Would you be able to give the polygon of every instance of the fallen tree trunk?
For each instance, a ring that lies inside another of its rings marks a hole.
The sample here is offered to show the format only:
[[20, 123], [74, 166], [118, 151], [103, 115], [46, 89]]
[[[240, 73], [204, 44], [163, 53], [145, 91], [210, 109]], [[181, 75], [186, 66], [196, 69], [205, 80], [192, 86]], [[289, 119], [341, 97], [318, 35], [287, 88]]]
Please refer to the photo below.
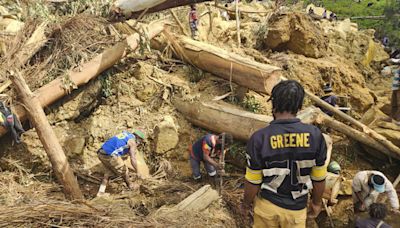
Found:
[[[237, 109], [226, 103], [222, 102], [214, 102], [210, 103], [198, 102], [193, 103], [175, 99], [173, 103], [177, 110], [183, 114], [190, 122], [197, 126], [219, 133], [226, 132], [231, 134], [236, 139], [244, 141], [248, 140], [254, 132], [269, 125], [273, 118], [265, 115], [261, 115]], [[305, 123], [313, 123], [316, 118], [316, 108], [309, 108], [300, 113], [298, 117]]]
[[[268, 116], [256, 114], [234, 108], [224, 102], [212, 103], [207, 103], [197, 102], [193, 103], [180, 100], [174, 100], [173, 103], [177, 110], [183, 114], [190, 122], [197, 126], [219, 133], [226, 132], [232, 134], [235, 139], [247, 141], [254, 132], [269, 125], [273, 118]], [[353, 139], [374, 149], [387, 155], [400, 160], [400, 157], [390, 151], [376, 140], [365, 133], [357, 130], [330, 117], [315, 107], [309, 107], [298, 114], [298, 118], [301, 119], [304, 123], [324, 125], [344, 134]]]
[[69, 164], [61, 145], [58, 140], [48, 121], [37, 96], [32, 93], [22, 76], [18, 74], [11, 74], [10, 78], [24, 105], [29, 112], [29, 118], [33, 124], [52, 165], [53, 170], [58, 180], [62, 185], [66, 198], [73, 200], [85, 198], [80, 190], [79, 185]]
[[203, 70], [211, 73], [222, 78], [258, 92], [270, 94], [273, 88], [281, 79], [282, 74], [280, 68], [266, 64], [262, 64], [234, 53], [230, 52], [218, 47], [201, 42], [193, 40], [189, 38], [181, 36], [177, 37], [165, 32], [164, 33], [172, 45], [176, 55], [181, 59]]
[[[135, 34], [130, 36], [124, 41], [118, 43], [97, 56], [95, 58], [72, 71], [68, 75], [70, 80], [78, 87], [85, 84], [116, 63], [125, 55], [128, 48], [129, 47], [134, 50], [139, 46], [139, 34]], [[35, 96], [40, 100], [41, 107], [47, 107], [59, 99], [68, 94], [71, 88], [64, 88], [64, 84], [62, 78], [57, 78], [34, 92]], [[150, 39], [156, 36], [164, 30], [164, 22], [159, 22], [149, 26], [148, 32], [148, 36]], [[16, 114], [21, 121], [27, 120], [27, 113], [23, 106], [17, 105], [14, 109]], [[7, 131], [4, 127], [0, 127], [0, 136], [4, 135]], [[77, 69], [83, 69], [80, 71]]]
[[[258, 92], [270, 94], [274, 86], [282, 80], [287, 80], [281, 74], [280, 68], [264, 64], [259, 63], [250, 59], [242, 57], [234, 53], [227, 52], [223, 49], [204, 43], [192, 40], [182, 36], [178, 37], [173, 36], [167, 32], [164, 32], [168, 40], [172, 45], [175, 53], [179, 58], [203, 70], [230, 81]], [[319, 106], [332, 112], [343, 120], [348, 121], [361, 129], [365, 133], [369, 135], [368, 139], [374, 139], [373, 142], [377, 142], [385, 147], [391, 157], [400, 158], [400, 148], [395, 145], [384, 137], [360, 122], [328, 104], [307, 90], [306, 93], [310, 98], [314, 102]], [[362, 137], [365, 138], [364, 133]]]
[[113, 4], [113, 8], [117, 11], [126, 16], [121, 20], [135, 19], [139, 17], [144, 10], [148, 9], [146, 13], [152, 13], [176, 7], [200, 3], [208, 1], [213, 1], [211, 0], [178, 0], [180, 1], [174, 0], [118, 0]]
[[[390, 156], [399, 159], [400, 157], [400, 148], [395, 145], [390, 141], [386, 139], [386, 138], [370, 128], [362, 123], [356, 120], [350, 116], [320, 99], [320, 98], [308, 91], [306, 93], [310, 99], [314, 102], [319, 106], [333, 113], [340, 118], [351, 123], [359, 128], [366, 134], [362, 134], [364, 139], [367, 136], [374, 139], [373, 142], [377, 142], [381, 144], [385, 149], [381, 151]], [[326, 116], [324, 121], [328, 124], [333, 124], [333, 121], [329, 120]], [[334, 124], [338, 125], [340, 123], [341, 126], [345, 125], [339, 122]]]

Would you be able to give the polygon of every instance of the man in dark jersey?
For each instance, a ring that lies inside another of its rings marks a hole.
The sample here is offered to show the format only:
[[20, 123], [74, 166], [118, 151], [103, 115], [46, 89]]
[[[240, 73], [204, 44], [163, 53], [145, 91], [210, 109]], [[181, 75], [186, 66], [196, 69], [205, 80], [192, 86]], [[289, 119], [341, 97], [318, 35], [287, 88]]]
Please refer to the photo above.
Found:
[[125, 131], [112, 137], [105, 142], [102, 146], [97, 152], [98, 157], [99, 159], [105, 167], [107, 171], [104, 175], [104, 177], [98, 193], [99, 195], [103, 194], [108, 183], [108, 180], [111, 174], [112, 175], [122, 176], [126, 183], [129, 189], [134, 189], [138, 187], [132, 183], [129, 179], [129, 171], [125, 164], [123, 159], [122, 159], [125, 155], [129, 155], [132, 166], [137, 172], [137, 166], [136, 153], [137, 145], [145, 138], [145, 134], [141, 130], [136, 130], [132, 133]]
[[325, 162], [327, 158], [327, 146], [321, 131], [315, 126], [302, 123], [295, 116], [302, 107], [304, 96], [304, 89], [297, 81], [289, 80], [280, 82], [273, 88], [271, 96], [274, 119], [268, 127], [259, 130], [253, 134], [247, 145], [247, 163], [244, 199], [242, 206], [242, 215], [247, 217], [254, 201], [254, 227], [270, 227], [293, 228], [306, 226], [308, 193], [312, 189], [312, 200], [310, 206], [310, 217], [316, 217], [321, 210], [322, 197], [325, 187], [325, 179], [327, 172]]
[[197, 180], [201, 178], [200, 165], [201, 161], [203, 161], [205, 166], [206, 170], [210, 177], [214, 177], [217, 173], [217, 170], [223, 170], [223, 165], [218, 163], [213, 159], [219, 158], [221, 154], [222, 144], [222, 138], [225, 137], [224, 142], [225, 140], [225, 145], [224, 150], [226, 151], [233, 142], [232, 134], [223, 133], [219, 135], [208, 134], [199, 139], [191, 146], [190, 151], [190, 162], [194, 179]]

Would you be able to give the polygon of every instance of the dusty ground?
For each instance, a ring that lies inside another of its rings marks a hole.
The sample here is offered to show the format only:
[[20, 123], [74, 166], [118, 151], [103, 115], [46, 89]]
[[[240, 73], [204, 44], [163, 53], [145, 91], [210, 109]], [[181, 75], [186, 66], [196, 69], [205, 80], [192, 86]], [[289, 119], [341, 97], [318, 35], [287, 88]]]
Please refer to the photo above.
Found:
[[[214, 204], [191, 223], [182, 219], [165, 217], [161, 212], [176, 204], [202, 185], [191, 181], [191, 172], [188, 162], [188, 149], [192, 142], [207, 132], [190, 124], [171, 104], [173, 97], [182, 97], [188, 100], [202, 100], [206, 101], [231, 91], [231, 86], [228, 82], [180, 62], [165, 58], [159, 51], [153, 50], [144, 54], [137, 53], [131, 54], [118, 64], [95, 80], [46, 110], [50, 121], [78, 177], [86, 198], [95, 206], [108, 208], [117, 214], [120, 210], [111, 205], [120, 205], [138, 221], [142, 219], [161, 222], [170, 221], [169, 225], [179, 227], [197, 226], [232, 227], [237, 216], [235, 209], [241, 194], [240, 185], [243, 180], [243, 166], [228, 164], [229, 173], [233, 174], [226, 182], [227, 193], [222, 201]], [[270, 14], [242, 14], [242, 49], [236, 47], [236, 24], [235, 20], [225, 21], [219, 15], [219, 10], [211, 9], [213, 29], [209, 32], [210, 21], [207, 13], [200, 20], [200, 39], [262, 62], [282, 67], [287, 77], [301, 81], [304, 86], [318, 95], [322, 93], [322, 84], [332, 82], [336, 94], [349, 97], [353, 117], [360, 117], [369, 109], [376, 106], [385, 112], [390, 92], [390, 78], [382, 78], [379, 73], [380, 63], [388, 57], [379, 44], [374, 43], [374, 54], [370, 64], [361, 64], [368, 57], [373, 39], [373, 31], [358, 31], [356, 25], [347, 21], [339, 22], [315, 21], [300, 13], [284, 12], [268, 21]], [[6, 206], [19, 206], [42, 200], [64, 200], [59, 185], [54, 183], [54, 179], [48, 159], [34, 130], [29, 130], [23, 137], [23, 144], [12, 146], [8, 138], [2, 138], [0, 150], [0, 190], [4, 190], [0, 197], [0, 203]], [[96, 151], [107, 138], [123, 130], [131, 130], [135, 128], [143, 129], [148, 137], [145, 146], [139, 148], [144, 154], [152, 173], [156, 172], [162, 163], [168, 161], [173, 168], [162, 170], [166, 176], [142, 183], [143, 187], [137, 192], [130, 193], [121, 179], [114, 180], [107, 190], [111, 195], [103, 199], [95, 198], [103, 168], [96, 156]], [[389, 165], [368, 160], [362, 147], [333, 131], [334, 147], [332, 158], [340, 163], [345, 177], [350, 178], [360, 169], [382, 169], [393, 180], [399, 170], [393, 169], [396, 163]], [[244, 110], [271, 115], [271, 106], [266, 101], [268, 97], [249, 90], [243, 102], [233, 95], [224, 100]], [[165, 152], [156, 152], [157, 139], [154, 133], [164, 119], [172, 119], [175, 133], [166, 144], [178, 144]], [[353, 215], [350, 197], [341, 197], [339, 203], [333, 207], [333, 217], [336, 227], [344, 227], [351, 223]], [[60, 66], [54, 63], [49, 63], [53, 68], [39, 80], [27, 80], [33, 89], [61, 74], [57, 70]], [[109, 45], [111, 41], [98, 49], [87, 48], [70, 52], [79, 54], [74, 61], [78, 64]], [[232, 160], [242, 160], [246, 145], [238, 142], [232, 153]], [[35, 57], [36, 61], [43, 62], [52, 50], [44, 49]], [[253, 4], [248, 9], [268, 10], [272, 5]], [[186, 20], [187, 8], [181, 8], [177, 13], [182, 22]], [[274, 47], [267, 46], [271, 37], [282, 37]], [[317, 221], [323, 227], [327, 227], [328, 222], [324, 214]], [[81, 36], [80, 32], [68, 32], [69, 36], [59, 40]], [[163, 18], [169, 16], [163, 13], [146, 19]], [[198, 9], [201, 14], [209, 9], [202, 4]], [[102, 41], [110, 35], [97, 32]], [[68, 49], [72, 44], [67, 42], [61, 48]], [[58, 53], [59, 60], [71, 64]], [[238, 89], [237, 85], [232, 85], [235, 93]], [[178, 139], [177, 143], [171, 142], [174, 137]], [[205, 224], [200, 222], [206, 217]], [[184, 23], [187, 32], [189, 26]], [[212, 184], [213, 180], [204, 180]]]

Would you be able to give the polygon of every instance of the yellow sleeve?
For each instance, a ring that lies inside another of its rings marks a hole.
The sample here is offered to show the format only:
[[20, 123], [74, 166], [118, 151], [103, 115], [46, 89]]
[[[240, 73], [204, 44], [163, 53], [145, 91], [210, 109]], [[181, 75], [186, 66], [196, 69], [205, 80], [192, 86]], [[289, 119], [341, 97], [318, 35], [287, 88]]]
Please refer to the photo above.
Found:
[[314, 181], [321, 181], [325, 180], [325, 179], [327, 175], [327, 166], [323, 165], [325, 166], [315, 166], [312, 168], [311, 175], [311, 179]]
[[245, 178], [246, 180], [253, 184], [261, 184], [262, 182], [262, 178], [263, 178], [262, 174], [262, 170], [253, 170], [247, 167], [246, 169], [246, 173]]

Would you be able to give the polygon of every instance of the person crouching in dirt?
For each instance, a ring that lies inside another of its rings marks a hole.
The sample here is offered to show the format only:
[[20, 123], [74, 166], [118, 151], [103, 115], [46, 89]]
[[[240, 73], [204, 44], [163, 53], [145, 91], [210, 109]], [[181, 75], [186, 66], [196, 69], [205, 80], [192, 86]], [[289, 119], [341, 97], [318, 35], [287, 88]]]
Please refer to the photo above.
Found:
[[384, 222], [384, 220], [387, 214], [387, 209], [385, 204], [379, 203], [372, 203], [370, 207], [369, 212], [370, 218], [363, 219], [359, 218], [356, 221], [355, 227], [358, 228], [367, 228], [371, 227], [376, 228], [389, 228], [393, 227]]
[[21, 134], [25, 132], [25, 131], [22, 126], [21, 123], [15, 114], [11, 112], [11, 111], [4, 103], [0, 101], [0, 126], [3, 126], [10, 131], [12, 137], [14, 142], [18, 144], [21, 142], [20, 138]]
[[[332, 92], [333, 90], [331, 84], [327, 83], [328, 84], [325, 84], [323, 88], [324, 94], [321, 98], [324, 101], [334, 107], [337, 107], [337, 99], [338, 99], [336, 95]], [[326, 114], [330, 116], [333, 116], [333, 113], [328, 110], [324, 109], [325, 108], [320, 107], [322, 111]]]
[[189, 18], [189, 27], [190, 25], [192, 39], [197, 40], [198, 40], [198, 18], [197, 14], [196, 7], [193, 3], [191, 6], [190, 4], [191, 11], [190, 9]]
[[394, 188], [392, 183], [387, 179], [385, 175], [378, 171], [360, 171], [354, 176], [352, 184], [353, 196], [354, 211], [365, 211], [369, 209], [372, 204], [377, 202], [378, 196], [382, 193], [386, 193], [392, 207], [392, 212], [399, 214], [399, 201], [396, 190]]
[[122, 176], [126, 183], [129, 189], [134, 190], [138, 188], [138, 185], [132, 183], [129, 178], [129, 170], [126, 166], [122, 157], [126, 155], [129, 155], [132, 166], [137, 172], [137, 166], [136, 153], [137, 147], [145, 137], [144, 133], [139, 130], [135, 130], [133, 134], [126, 131], [114, 136], [107, 140], [97, 152], [98, 157], [107, 170], [105, 174], [101, 185], [99, 190], [98, 195], [100, 195], [104, 193], [111, 173], [118, 176]]
[[230, 145], [232, 145], [233, 141], [232, 135], [225, 133], [218, 135], [208, 134], [199, 139], [191, 146], [190, 151], [190, 162], [192, 170], [194, 180], [201, 180], [200, 164], [203, 160], [205, 168], [207, 172], [210, 177], [215, 177], [217, 173], [217, 169], [222, 175], [224, 173], [224, 169], [223, 164], [218, 164], [213, 158], [220, 157], [221, 153], [223, 137], [225, 137], [224, 151], [227, 151]]

